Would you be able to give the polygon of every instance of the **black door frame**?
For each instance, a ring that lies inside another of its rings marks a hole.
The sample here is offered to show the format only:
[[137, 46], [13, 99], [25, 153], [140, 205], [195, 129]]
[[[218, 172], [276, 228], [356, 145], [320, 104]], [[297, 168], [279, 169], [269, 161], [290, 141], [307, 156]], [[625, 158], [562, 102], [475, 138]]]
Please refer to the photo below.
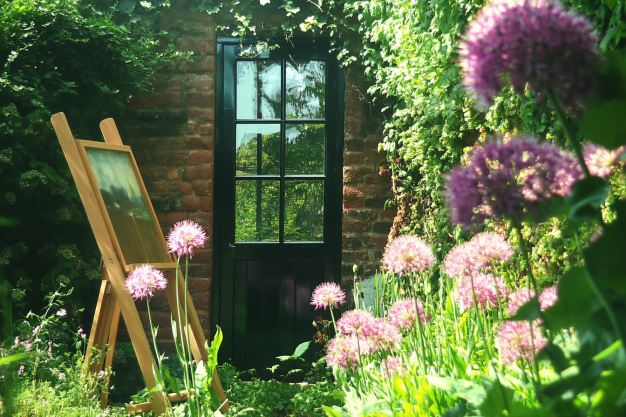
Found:
[[[324, 280], [340, 283], [341, 274], [343, 171], [344, 119], [344, 74], [334, 54], [330, 53], [331, 46], [330, 39], [303, 39], [269, 41], [269, 45], [280, 45], [277, 49], [269, 54], [264, 52], [257, 58], [269, 58], [320, 59], [327, 60], [326, 109], [327, 130], [325, 172], [327, 179], [324, 197], [324, 242], [272, 242], [245, 244], [237, 243], [237, 252], [248, 256], [252, 255], [263, 258], [291, 258], [300, 256], [305, 246], [309, 257], [324, 258]], [[225, 137], [235, 134], [231, 130], [235, 119], [234, 108], [225, 108], [225, 102], [235, 103], [234, 97], [226, 101], [225, 94], [234, 93], [234, 88], [225, 88], [236, 83], [234, 71], [225, 71], [225, 62], [234, 59], [234, 50], [237, 45], [247, 48], [258, 43], [258, 39], [247, 39], [219, 37], [217, 42], [215, 160], [214, 183], [213, 272], [212, 285], [211, 330], [214, 335], [217, 323], [228, 329], [233, 328], [234, 317], [233, 282], [222, 281], [222, 276], [226, 272], [222, 263], [223, 256], [228, 256], [228, 238], [222, 228], [233, 221], [235, 213], [226, 213], [225, 202], [234, 197], [234, 175], [225, 173], [234, 163], [225, 160], [226, 146], [236, 146], [225, 142]], [[233, 354], [232, 335], [226, 335], [220, 354], [220, 361], [228, 360]], [[334, 140], [329, 140], [332, 131], [335, 135]]]

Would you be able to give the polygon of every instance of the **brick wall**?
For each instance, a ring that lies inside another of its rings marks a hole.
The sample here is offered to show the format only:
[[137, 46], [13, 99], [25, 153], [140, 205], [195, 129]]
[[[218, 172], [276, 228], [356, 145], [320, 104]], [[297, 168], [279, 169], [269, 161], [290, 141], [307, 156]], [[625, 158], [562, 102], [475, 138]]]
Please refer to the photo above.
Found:
[[[195, 253], [190, 268], [190, 290], [207, 337], [210, 331], [210, 295], [213, 272], [213, 196], [215, 125], [216, 25], [211, 16], [202, 13], [186, 11], [179, 5], [165, 13], [162, 23], [164, 29], [179, 32], [175, 42], [182, 51], [193, 51], [192, 61], [161, 71], [153, 81], [154, 90], [151, 94], [130, 99], [125, 119], [118, 123], [125, 143], [132, 147], [163, 231], [166, 236], [173, 224], [186, 219], [194, 220], [204, 227], [209, 237], [208, 247]], [[343, 256], [342, 275], [346, 290], [352, 286], [352, 264], [359, 265], [360, 275], [372, 275], [379, 264], [395, 211], [383, 211], [383, 203], [391, 196], [390, 178], [379, 174], [381, 164], [385, 161], [384, 153], [378, 153], [377, 148], [382, 136], [382, 120], [371, 115], [378, 114], [361, 96], [354, 81], [357, 77], [348, 73], [346, 77], [343, 230]], [[165, 343], [171, 343], [170, 319], [164, 295], [160, 294], [154, 301], [155, 324], [160, 327], [158, 337]], [[137, 304], [148, 329], [145, 301]], [[122, 325], [120, 341], [129, 340]]]

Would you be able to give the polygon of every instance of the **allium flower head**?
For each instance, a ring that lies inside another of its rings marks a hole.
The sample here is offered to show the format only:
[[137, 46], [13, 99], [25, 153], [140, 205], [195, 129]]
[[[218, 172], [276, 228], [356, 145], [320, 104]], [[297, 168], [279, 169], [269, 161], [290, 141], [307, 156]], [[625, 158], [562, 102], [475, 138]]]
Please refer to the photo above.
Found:
[[[532, 324], [532, 335], [533, 339], [531, 343], [531, 326], [529, 322], [521, 321], [506, 321], [501, 326], [495, 340], [495, 344], [499, 352], [500, 357], [503, 363], [507, 364], [514, 363], [522, 358], [530, 362], [534, 362], [534, 357], [541, 349], [547, 345], [547, 341], [542, 335], [539, 327], [536, 322]], [[534, 352], [532, 347], [534, 343]]]
[[461, 311], [463, 312], [469, 309], [474, 303], [474, 297], [472, 291], [472, 284], [474, 289], [475, 297], [480, 309], [484, 310], [490, 307], [498, 307], [498, 297], [501, 302], [506, 302], [510, 292], [505, 283], [501, 277], [496, 278], [492, 275], [488, 274], [476, 274], [464, 279], [460, 281], [457, 291], [457, 302]]
[[25, 366], [23, 365], [22, 364], [18, 370], [17, 375], [20, 376], [24, 373], [25, 369]]
[[364, 310], [357, 310], [359, 309], [349, 311], [343, 314], [337, 322], [338, 331], [343, 334], [350, 335], [357, 335], [360, 337], [368, 337], [371, 331], [373, 325], [376, 320], [372, 314]]
[[341, 304], [345, 304], [345, 293], [343, 292], [338, 284], [331, 282], [325, 282], [316, 287], [312, 295], [311, 304], [315, 306], [315, 309], [330, 307], [331, 308], [337, 308]]
[[390, 376], [397, 375], [401, 377], [407, 376], [408, 372], [407, 366], [403, 363], [402, 358], [390, 356], [382, 360], [380, 366], [382, 373], [386, 374]]
[[67, 313], [66, 309], [63, 309], [63, 308], [58, 311], [57, 312], [56, 314], [61, 317], [65, 317], [67, 314]]
[[550, 287], [543, 290], [539, 296], [539, 302], [541, 310], [545, 310], [555, 304], [558, 299], [558, 296], [556, 287]]
[[404, 275], [411, 272], [419, 272], [434, 265], [436, 260], [431, 248], [426, 242], [419, 238], [414, 236], [405, 235], [397, 238], [386, 248], [383, 259], [383, 265], [396, 274], [400, 275]]
[[626, 150], [626, 146], [621, 146], [614, 150], [610, 151], [603, 147], [590, 142], [589, 142], [584, 145], [583, 152], [583, 157], [591, 175], [603, 178], [612, 174], [615, 168], [622, 166], [624, 162], [619, 160], [621, 156]]
[[507, 308], [507, 312], [510, 316], [516, 314], [520, 307], [528, 302], [532, 298], [535, 296], [535, 292], [532, 288], [530, 291], [526, 288], [521, 288], [516, 291], [510, 295], [508, 304]]
[[161, 271], [148, 264], [146, 264], [134, 269], [127, 277], [125, 287], [134, 299], [143, 299], [147, 297], [151, 298], [155, 295], [155, 291], [163, 290], [167, 285], [167, 280]]
[[[415, 300], [407, 298], [396, 302], [393, 306], [390, 307], [388, 314], [388, 318], [390, 323], [397, 328], [409, 329], [416, 325], [416, 317]], [[417, 305], [422, 323], [425, 323], [423, 304], [420, 300], [417, 300]]]
[[397, 328], [383, 318], [375, 318], [372, 323], [368, 325], [367, 340], [371, 345], [372, 353], [380, 350], [389, 349], [393, 350], [395, 343], [398, 343], [403, 339]]
[[547, 142], [539, 143], [534, 139], [520, 138], [513, 139], [508, 142], [496, 141], [485, 143], [482, 148], [475, 149], [470, 155], [469, 166], [457, 167], [448, 175], [446, 197], [450, 208], [453, 221], [464, 226], [483, 223], [486, 218], [507, 216], [519, 221], [529, 212], [538, 219], [543, 215], [539, 205], [553, 197], [565, 197], [570, 194], [573, 183], [582, 177], [577, 161], [570, 154]]
[[[459, 48], [460, 60], [465, 86], [472, 92], [476, 93], [483, 108], [491, 107], [493, 96], [497, 95], [509, 79], [516, 93], [522, 93], [526, 85], [540, 95], [548, 88], [552, 89], [561, 105], [571, 112], [579, 109], [578, 102], [586, 97], [594, 85], [597, 57], [596, 38], [587, 20], [565, 10], [558, 1], [497, 0], [486, 6], [472, 22]], [[508, 79], [502, 75], [509, 74]]]
[[170, 232], [167, 238], [167, 242], [170, 252], [175, 253], [180, 257], [189, 254], [190, 258], [192, 257], [194, 248], [203, 248], [207, 238], [204, 229], [198, 224], [190, 220], [184, 220], [186, 221], [176, 223], [174, 227]]
[[371, 352], [371, 346], [369, 342], [362, 339], [358, 341], [356, 336], [345, 336], [339, 335], [330, 341], [327, 346], [327, 351], [326, 360], [328, 365], [332, 367], [337, 366], [343, 369], [347, 369], [349, 368], [353, 370], [358, 366], [361, 357], [368, 356]]
[[465, 276], [477, 272], [484, 272], [493, 260], [501, 262], [505, 261], [509, 261], [513, 254], [513, 250], [506, 239], [494, 233], [485, 232], [476, 235], [469, 241], [455, 247], [449, 252], [444, 261], [442, 271], [450, 277]]

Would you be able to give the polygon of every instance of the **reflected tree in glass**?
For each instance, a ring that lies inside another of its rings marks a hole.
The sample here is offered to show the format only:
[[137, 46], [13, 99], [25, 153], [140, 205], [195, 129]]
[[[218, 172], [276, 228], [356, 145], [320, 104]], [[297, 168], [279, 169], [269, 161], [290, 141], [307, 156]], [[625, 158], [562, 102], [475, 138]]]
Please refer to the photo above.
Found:
[[286, 111], [288, 119], [325, 119], [326, 68], [326, 61], [287, 61], [286, 74]]
[[285, 150], [285, 175], [301, 175], [324, 174], [324, 154], [325, 132], [325, 125], [321, 124], [287, 124], [285, 136], [286, 137]]
[[280, 182], [276, 180], [241, 180], [236, 182], [235, 227], [235, 239], [239, 242], [258, 242], [279, 241], [279, 228]]
[[323, 241], [324, 196], [324, 180], [289, 180], [285, 182], [285, 233], [284, 237], [285, 241]]
[[237, 61], [237, 106], [236, 115], [237, 119], [279, 119], [281, 116], [281, 65], [279, 61]]
[[249, 175], [276, 175], [280, 174], [280, 124], [238, 124], [236, 128], [236, 176]]

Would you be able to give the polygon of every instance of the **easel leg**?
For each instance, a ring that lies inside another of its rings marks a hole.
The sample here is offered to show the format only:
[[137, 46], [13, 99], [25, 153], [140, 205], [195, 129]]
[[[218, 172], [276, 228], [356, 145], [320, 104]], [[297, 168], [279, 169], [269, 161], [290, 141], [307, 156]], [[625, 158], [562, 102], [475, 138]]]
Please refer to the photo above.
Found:
[[[120, 306], [116, 303], [114, 309], [108, 341], [106, 357], [104, 365], [104, 369], [105, 371], [111, 367], [113, 362], [115, 352], [115, 348], [121, 313]], [[102, 409], [106, 408], [108, 404], [108, 395], [111, 381], [110, 374], [107, 378], [107, 382], [103, 388], [100, 399], [100, 404]]]

